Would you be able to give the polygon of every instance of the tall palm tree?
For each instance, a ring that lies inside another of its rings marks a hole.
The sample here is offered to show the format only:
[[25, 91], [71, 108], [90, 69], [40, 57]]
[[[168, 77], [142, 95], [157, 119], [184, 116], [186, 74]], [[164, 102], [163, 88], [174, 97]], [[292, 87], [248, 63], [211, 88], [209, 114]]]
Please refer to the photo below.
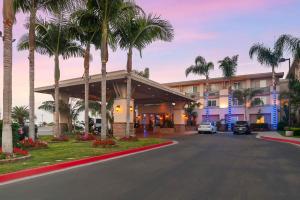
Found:
[[248, 89], [240, 90], [235, 90], [233, 93], [233, 98], [236, 98], [238, 101], [244, 105], [244, 114], [245, 118], [244, 118], [247, 122], [247, 103], [250, 103], [251, 105], [255, 105], [263, 103], [261, 100], [262, 99], [257, 99], [253, 100], [255, 96], [262, 92], [261, 91], [260, 89], [256, 89], [246, 88]]
[[18, 122], [18, 123], [22, 125], [24, 124], [24, 120], [28, 119], [29, 117], [29, 110], [27, 106], [15, 106], [14, 108], [13, 106], [12, 113], [12, 119], [13, 119]]
[[66, 7], [71, 5], [73, 1], [67, 0], [13, 0], [14, 4], [14, 8], [16, 12], [21, 11], [24, 13], [29, 13], [30, 17], [29, 18], [29, 57], [28, 55], [29, 63], [29, 119], [30, 123], [29, 128], [29, 137], [34, 140], [35, 138], [35, 99], [34, 95], [35, 65], [35, 35], [36, 17], [37, 19], [36, 13], [40, 10], [45, 11], [56, 12], [59, 7]]
[[148, 78], [148, 80], [150, 76], [150, 72], [149, 68], [145, 68], [145, 69], [141, 71], [137, 70], [134, 70], [132, 71], [138, 75], [143, 76], [141, 77]]
[[12, 0], [3, 0], [3, 30], [4, 28], [3, 37], [3, 66], [4, 70], [3, 75], [3, 118], [2, 141], [2, 150], [4, 153], [11, 154], [13, 153], [13, 145], [12, 136], [11, 119], [12, 97], [12, 33], [12, 29], [14, 21], [14, 17], [13, 4]]
[[226, 57], [222, 60], [219, 61], [219, 68], [222, 70], [224, 78], [228, 80], [229, 84], [228, 85], [228, 112], [227, 116], [228, 130], [231, 131], [232, 129], [231, 122], [231, 118], [232, 100], [232, 94], [231, 79], [236, 73], [238, 62], [238, 55], [236, 55], [232, 57]]
[[185, 72], [186, 76], [187, 76], [191, 73], [202, 76], [202, 75], [205, 76], [206, 80], [204, 98], [205, 96], [205, 111], [206, 121], [208, 121], [209, 110], [208, 105], [208, 92], [209, 76], [210, 70], [213, 70], [214, 68], [214, 64], [211, 62], [207, 62], [204, 57], [200, 56], [197, 56], [195, 60], [195, 65], [193, 65], [187, 68]]
[[129, 13], [122, 21], [119, 25], [115, 34], [119, 45], [121, 49], [127, 50], [127, 86], [127, 96], [126, 119], [126, 136], [130, 136], [130, 111], [131, 89], [131, 79], [132, 65], [133, 49], [137, 49], [141, 53], [144, 48], [148, 45], [155, 41], [159, 40], [166, 41], [171, 41], [174, 36], [174, 31], [172, 25], [168, 21], [164, 20], [157, 16], [149, 14], [148, 16], [142, 12], [140, 13]]
[[[118, 22], [119, 21], [124, 18], [128, 11], [129, 10], [135, 9], [136, 5], [132, 1], [122, 0], [87, 0], [87, 8], [97, 15], [98, 19], [102, 22], [100, 26], [101, 38], [101, 43], [100, 47], [101, 51], [101, 61], [102, 65], [101, 70], [101, 101], [102, 105], [106, 105], [107, 101], [106, 96], [106, 73], [107, 73], [106, 69], [106, 65], [108, 61], [108, 48], [109, 40], [113, 40], [111, 32], [115, 29]], [[106, 106], [101, 106], [101, 135], [102, 139], [106, 139], [107, 129]]]
[[293, 57], [293, 62], [292, 66], [294, 66], [299, 69], [300, 69], [300, 38], [295, 37], [291, 35], [283, 34], [285, 35], [281, 35], [278, 40], [277, 40], [275, 45], [277, 49], [284, 49], [288, 50], [289, 53], [292, 53]]
[[267, 47], [262, 44], [259, 43], [255, 44], [250, 48], [249, 53], [251, 59], [255, 56], [257, 56], [257, 60], [261, 65], [265, 65], [268, 66], [272, 68], [272, 85], [273, 105], [272, 118], [274, 119], [272, 125], [273, 129], [277, 129], [278, 114], [277, 113], [277, 103], [276, 84], [275, 69], [279, 64], [283, 54], [283, 46], [279, 45], [275, 45], [278, 43], [276, 42], [273, 48], [273, 49]]
[[100, 48], [100, 43], [101, 36], [100, 29], [101, 21], [97, 17], [92, 11], [85, 8], [82, 8], [77, 10], [71, 14], [71, 21], [69, 25], [70, 27], [70, 36], [75, 39], [79, 41], [81, 45], [85, 46], [84, 59], [84, 69], [85, 91], [85, 96], [84, 100], [85, 104], [85, 110], [84, 114], [85, 130], [84, 130], [87, 134], [89, 131], [89, 76], [90, 58], [91, 60], [90, 51], [91, 45], [94, 44], [96, 48]]
[[[47, 55], [54, 58], [54, 66], [55, 70], [54, 74], [55, 86], [55, 129], [54, 133], [57, 138], [61, 135], [61, 131], [59, 125], [59, 84], [60, 74], [59, 59], [60, 55], [64, 60], [70, 57], [83, 56], [83, 50], [77, 43], [73, 41], [68, 38], [68, 27], [66, 24], [67, 20], [63, 17], [63, 13], [60, 13], [53, 18], [50, 22], [39, 20], [36, 24], [36, 51], [43, 55]], [[18, 46], [18, 50], [27, 50], [29, 47], [29, 37], [26, 33], [20, 40]]]

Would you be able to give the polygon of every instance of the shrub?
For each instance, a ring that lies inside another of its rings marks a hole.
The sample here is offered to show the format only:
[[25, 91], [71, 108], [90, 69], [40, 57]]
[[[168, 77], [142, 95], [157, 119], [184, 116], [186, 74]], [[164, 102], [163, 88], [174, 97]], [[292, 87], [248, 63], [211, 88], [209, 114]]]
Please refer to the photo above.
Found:
[[284, 129], [288, 124], [286, 122], [282, 121], [278, 123], [277, 130], [279, 131], [283, 131]]
[[84, 135], [78, 134], [76, 136], [76, 140], [79, 141], [89, 141], [96, 140], [96, 137], [92, 134], [88, 134], [90, 133], [86, 134], [82, 134]]
[[256, 131], [268, 131], [269, 129], [269, 124], [265, 123], [254, 123], [250, 124], [250, 129]]
[[126, 136], [121, 138], [118, 140], [123, 141], [138, 141], [138, 137], [136, 136], [132, 136], [126, 137]]
[[294, 132], [294, 136], [300, 136], [300, 128], [292, 127], [289, 129]]
[[46, 142], [38, 140], [34, 141], [30, 138], [28, 139], [27, 138], [23, 139], [20, 143], [22, 148], [28, 149], [32, 149], [47, 148], [48, 146], [48, 144]]
[[114, 146], [115, 144], [116, 146], [116, 142], [115, 141], [110, 139], [105, 139], [107, 140], [97, 140], [93, 141], [92, 146], [96, 148], [97, 147], [101, 147], [105, 148]]
[[66, 135], [61, 135], [58, 137], [54, 137], [50, 140], [52, 141], [57, 142], [65, 142], [69, 141], [69, 137]]
[[[20, 127], [18, 123], [12, 123], [12, 127], [13, 139], [13, 146], [15, 147], [19, 146], [19, 136], [18, 131]], [[0, 147], [2, 143], [2, 132], [3, 122], [4, 121], [0, 120]]]

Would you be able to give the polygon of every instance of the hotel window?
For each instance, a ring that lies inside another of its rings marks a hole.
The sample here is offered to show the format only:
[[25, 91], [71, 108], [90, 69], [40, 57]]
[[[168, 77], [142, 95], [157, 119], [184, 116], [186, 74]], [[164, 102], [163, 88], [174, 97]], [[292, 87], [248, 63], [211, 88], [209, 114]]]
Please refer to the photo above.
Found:
[[254, 103], [254, 106], [260, 106], [268, 104], [267, 103], [267, 97], [263, 96], [265, 97], [258, 97], [254, 98], [254, 102], [253, 100]]
[[217, 105], [216, 100], [208, 100], [208, 107], [216, 107]]
[[264, 124], [265, 122], [265, 118], [262, 114], [262, 116], [258, 116], [256, 122], [258, 124]]
[[209, 85], [210, 92], [211, 91], [218, 91], [219, 89], [219, 85], [217, 84], [213, 84]]
[[198, 87], [197, 86], [193, 86], [193, 93], [197, 93], [198, 91]]
[[259, 82], [260, 88], [268, 87], [267, 86], [267, 81], [265, 80], [260, 80]]
[[234, 82], [233, 87], [234, 90], [238, 90], [241, 89], [241, 83], [239, 82]]
[[233, 98], [232, 103], [233, 101], [233, 106], [239, 106], [243, 105], [243, 102], [239, 101], [237, 98]]

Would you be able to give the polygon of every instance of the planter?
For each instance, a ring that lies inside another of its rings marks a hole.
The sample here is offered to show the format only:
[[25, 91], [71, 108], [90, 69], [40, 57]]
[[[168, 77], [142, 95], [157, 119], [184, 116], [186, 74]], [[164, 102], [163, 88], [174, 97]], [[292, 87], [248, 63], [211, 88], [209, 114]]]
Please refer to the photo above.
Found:
[[285, 136], [290, 137], [292, 137], [294, 135], [294, 131], [286, 131], [285, 134]]

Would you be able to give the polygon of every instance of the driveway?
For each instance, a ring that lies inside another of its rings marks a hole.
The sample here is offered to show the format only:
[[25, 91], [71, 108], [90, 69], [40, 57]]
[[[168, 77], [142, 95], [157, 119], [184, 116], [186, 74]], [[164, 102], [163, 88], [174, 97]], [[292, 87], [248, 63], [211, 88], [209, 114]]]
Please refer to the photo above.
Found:
[[212, 200], [217, 199], [240, 200], [264, 200], [268, 199], [299, 200], [300, 196], [299, 190], [300, 186], [300, 148], [292, 145], [259, 140], [252, 136], [236, 136], [221, 134], [214, 135], [195, 135], [175, 138], [180, 144], [166, 148], [148, 152], [89, 166], [83, 167], [11, 184], [0, 187], [0, 199], [44, 200], [63, 199], [81, 200], [86, 199], [102, 199], [106, 200], [113, 199], [143, 200], [166, 199], [174, 200], [203, 199]]

